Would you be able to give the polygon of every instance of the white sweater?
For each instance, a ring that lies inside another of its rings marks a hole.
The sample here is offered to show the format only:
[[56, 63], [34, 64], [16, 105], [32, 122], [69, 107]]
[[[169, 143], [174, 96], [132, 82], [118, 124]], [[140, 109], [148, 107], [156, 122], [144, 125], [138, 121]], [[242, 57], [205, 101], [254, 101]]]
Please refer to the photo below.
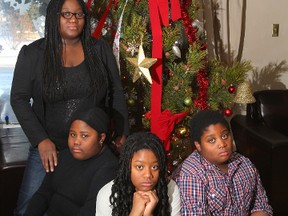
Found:
[[[111, 216], [112, 214], [112, 207], [110, 203], [109, 198], [111, 194], [111, 188], [113, 184], [113, 180], [102, 187], [98, 193], [96, 201], [96, 215], [94, 216]], [[170, 180], [169, 184], [168, 185], [168, 193], [169, 201], [171, 209], [171, 216], [180, 216], [180, 195], [178, 187], [175, 182], [174, 180]]]

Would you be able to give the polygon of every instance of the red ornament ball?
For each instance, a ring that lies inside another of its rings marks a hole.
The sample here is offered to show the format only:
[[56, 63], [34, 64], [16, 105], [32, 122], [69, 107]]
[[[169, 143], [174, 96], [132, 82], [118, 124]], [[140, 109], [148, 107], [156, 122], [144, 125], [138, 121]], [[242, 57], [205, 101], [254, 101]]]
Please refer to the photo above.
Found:
[[227, 116], [231, 116], [233, 113], [231, 109], [228, 108], [224, 110], [224, 115]]
[[230, 92], [231, 94], [235, 92], [236, 88], [235, 87], [231, 85], [231, 86], [228, 87], [229, 94]]

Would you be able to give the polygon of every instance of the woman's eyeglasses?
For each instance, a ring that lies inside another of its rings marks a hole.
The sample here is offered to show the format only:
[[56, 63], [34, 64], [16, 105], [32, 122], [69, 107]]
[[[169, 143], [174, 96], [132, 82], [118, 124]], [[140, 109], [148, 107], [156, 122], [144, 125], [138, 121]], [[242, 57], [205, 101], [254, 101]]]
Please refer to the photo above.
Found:
[[85, 13], [81, 12], [71, 13], [73, 12], [60, 12], [59, 14], [66, 19], [68, 19], [72, 18], [73, 14], [77, 19], [83, 19], [85, 17]]

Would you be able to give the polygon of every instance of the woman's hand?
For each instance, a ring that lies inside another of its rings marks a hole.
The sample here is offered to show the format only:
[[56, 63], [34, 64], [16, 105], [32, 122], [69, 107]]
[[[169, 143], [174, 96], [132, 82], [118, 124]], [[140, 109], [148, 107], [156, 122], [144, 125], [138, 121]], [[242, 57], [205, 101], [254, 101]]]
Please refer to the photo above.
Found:
[[51, 140], [47, 138], [39, 143], [38, 145], [38, 149], [42, 163], [43, 166], [47, 173], [49, 172], [53, 172], [54, 171], [54, 167], [57, 166], [58, 161], [57, 156], [57, 151], [55, 145]]
[[152, 216], [153, 214], [153, 212], [159, 200], [155, 190], [153, 191], [146, 191], [148, 192], [139, 191], [135, 192], [133, 196], [133, 205], [130, 213], [129, 216]]

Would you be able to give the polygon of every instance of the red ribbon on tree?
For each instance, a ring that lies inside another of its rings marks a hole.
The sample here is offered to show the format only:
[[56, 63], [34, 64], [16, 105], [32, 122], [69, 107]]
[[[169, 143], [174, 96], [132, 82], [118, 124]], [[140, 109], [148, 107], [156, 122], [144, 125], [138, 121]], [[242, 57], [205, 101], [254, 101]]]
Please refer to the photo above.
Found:
[[[163, 137], [161, 130], [164, 126], [161, 127], [159, 123], [162, 117], [161, 113], [162, 91], [162, 51], [163, 53], [162, 46], [162, 24], [168, 27], [169, 23], [169, 4], [168, 0], [148, 0], [149, 7], [152, 37], [153, 38], [152, 49], [152, 57], [159, 59], [152, 67], [152, 75], [151, 98], [151, 131], [157, 135]], [[170, 0], [172, 12], [171, 12], [173, 21], [177, 20], [177, 19], [181, 18], [181, 10], [179, 0]]]
[[98, 23], [96, 28], [92, 34], [92, 36], [96, 38], [100, 38], [101, 37], [101, 33], [103, 28], [108, 15], [112, 5], [113, 1], [114, 0], [110, 0], [110, 1], [106, 9], [99, 22]]
[[91, 8], [91, 6], [92, 0], [88, 0], [86, 4], [86, 5], [88, 9], [89, 12]]
[[[98, 23], [96, 28], [92, 34], [92, 36], [96, 38], [100, 38], [101, 37], [101, 33], [103, 28], [108, 15], [111, 9], [112, 4], [114, 1], [114, 6], [115, 8], [118, 2], [118, 0], [110, 0], [110, 1], [105, 10], [101, 18]], [[90, 12], [92, 0], [88, 0], [86, 4], [87, 7]]]

